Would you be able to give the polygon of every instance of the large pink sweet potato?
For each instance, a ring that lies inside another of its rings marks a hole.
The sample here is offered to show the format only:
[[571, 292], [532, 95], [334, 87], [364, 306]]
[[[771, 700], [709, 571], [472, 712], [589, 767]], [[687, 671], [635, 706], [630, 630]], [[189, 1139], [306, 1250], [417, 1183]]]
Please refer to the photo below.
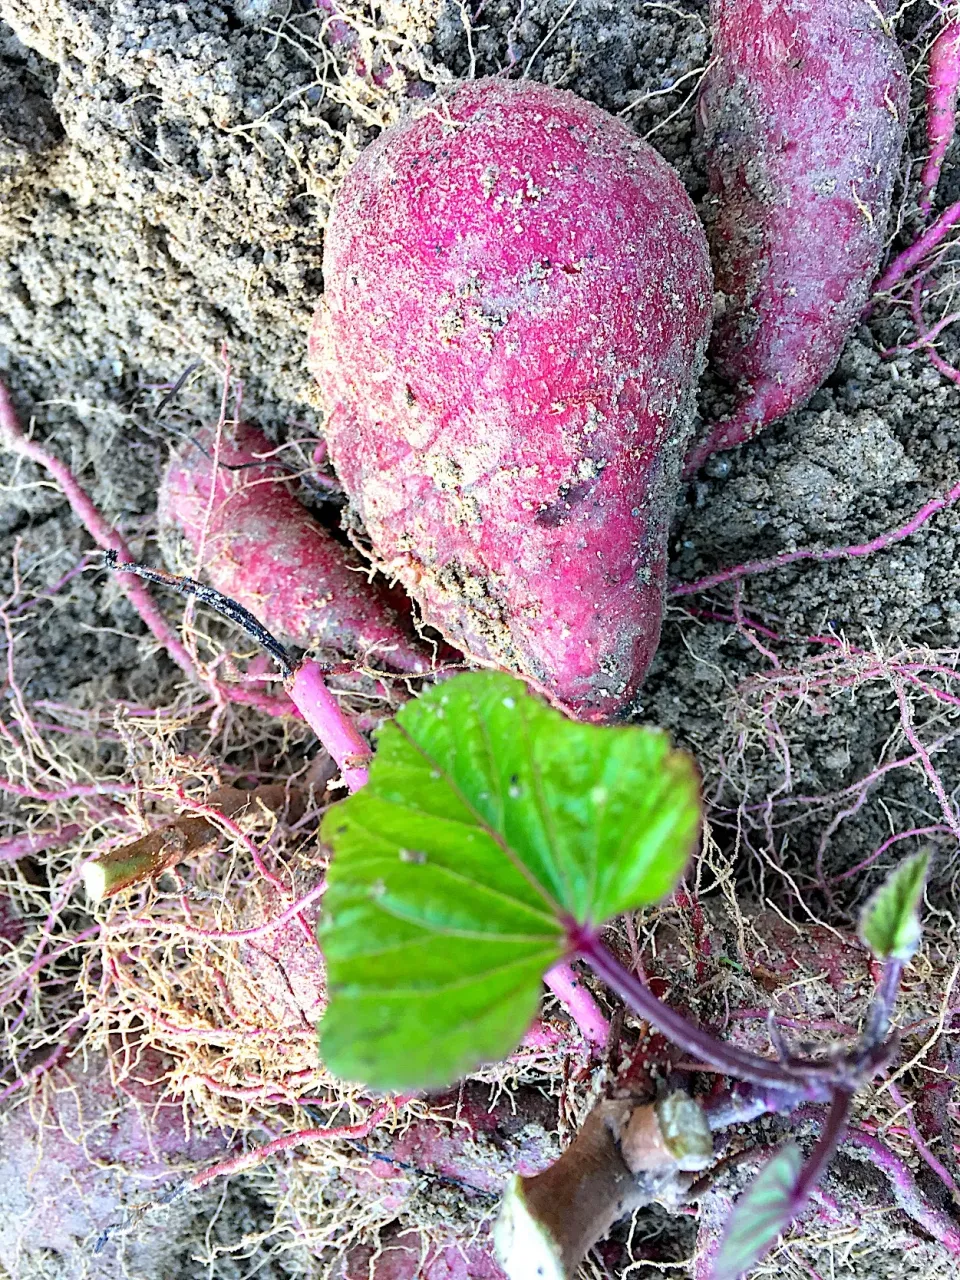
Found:
[[215, 484], [212, 431], [187, 444], [174, 454], [161, 483], [160, 523], [177, 529], [196, 553], [205, 525], [204, 570], [212, 585], [248, 608], [271, 630], [305, 647], [333, 649], [408, 673], [426, 672], [430, 666], [429, 654], [413, 640], [404, 600], [391, 597], [380, 582], [370, 583], [370, 569], [356, 553], [338, 543], [298, 502], [288, 473], [274, 461], [258, 462], [273, 453], [273, 447], [257, 429], [244, 424], [223, 435]]
[[699, 106], [716, 217], [709, 236], [721, 305], [709, 352], [716, 370], [739, 389], [740, 397], [730, 417], [716, 425], [689, 455], [686, 469], [693, 472], [712, 452], [739, 444], [805, 401], [830, 373], [864, 306], [881, 258], [892, 190], [907, 124], [908, 82], [902, 55], [873, 0], [711, 0], [714, 58], [702, 84]]
[[582, 717], [605, 718], [627, 707], [658, 643], [668, 521], [709, 328], [712, 290], [706, 241], [691, 204], [670, 166], [623, 124], [571, 94], [532, 83], [497, 80], [469, 82], [378, 138], [347, 175], [328, 225], [324, 261], [326, 293], [311, 334], [311, 361], [328, 405], [327, 434], [332, 460], [385, 566], [420, 603], [426, 619], [474, 658], [528, 673]]

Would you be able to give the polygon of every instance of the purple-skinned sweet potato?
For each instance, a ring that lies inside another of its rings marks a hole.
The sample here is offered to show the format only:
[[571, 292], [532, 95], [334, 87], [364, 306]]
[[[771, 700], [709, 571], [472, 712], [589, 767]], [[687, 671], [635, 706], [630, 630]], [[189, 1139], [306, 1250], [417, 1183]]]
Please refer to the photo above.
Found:
[[200, 446], [188, 441], [171, 459], [161, 484], [159, 510], [161, 524], [179, 531], [195, 554], [206, 523], [203, 570], [213, 586], [251, 610], [270, 630], [306, 648], [321, 648], [360, 657], [407, 674], [430, 670], [430, 654], [412, 638], [409, 603], [400, 592], [389, 592], [380, 581], [370, 582], [370, 568], [355, 551], [340, 544], [297, 500], [289, 472], [272, 460], [274, 448], [255, 427], [241, 425], [223, 434], [215, 487], [211, 502], [214, 432], [198, 436]]
[[[347, 1183], [377, 1209], [384, 1222], [395, 1221], [377, 1234], [383, 1251], [361, 1244], [346, 1251], [330, 1273], [339, 1280], [506, 1280], [495, 1259], [489, 1221], [490, 1209], [514, 1173], [535, 1174], [554, 1162], [560, 1152], [555, 1102], [531, 1087], [520, 1087], [510, 1096], [491, 1097], [489, 1087], [468, 1080], [448, 1095], [431, 1098], [431, 1105], [445, 1121], [422, 1117], [395, 1135], [383, 1130], [371, 1136], [365, 1156], [366, 1166], [341, 1167], [336, 1171], [337, 1187]], [[449, 1195], [453, 1188], [462, 1203], [458, 1219], [449, 1220]]]
[[405, 1230], [393, 1228], [382, 1233], [377, 1249], [369, 1245], [354, 1246], [343, 1257], [331, 1273], [333, 1280], [507, 1280], [494, 1257], [489, 1232], [482, 1232], [477, 1239], [464, 1240], [460, 1234], [451, 1229], [446, 1240], [437, 1241], [425, 1237], [410, 1227]]
[[667, 530], [710, 323], [712, 288], [706, 241], [691, 203], [671, 167], [622, 123], [571, 94], [531, 82], [472, 81], [379, 137], [346, 176], [327, 229], [324, 260], [325, 294], [310, 336], [311, 361], [328, 409], [326, 432], [332, 460], [382, 563], [421, 605], [425, 619], [474, 659], [527, 674], [583, 718], [611, 718], [628, 707], [658, 643]]
[[220, 1133], [205, 1135], [186, 1129], [182, 1105], [162, 1098], [158, 1083], [163, 1067], [158, 1055], [145, 1050], [116, 1088], [112, 1083], [106, 1057], [94, 1053], [85, 1065], [79, 1055], [54, 1067], [30, 1086], [30, 1091], [13, 1095], [0, 1111], [0, 1272], [5, 1264], [15, 1276], [38, 1256], [56, 1263], [56, 1275], [104, 1280], [128, 1272], [117, 1256], [120, 1248], [127, 1264], [150, 1263], [160, 1251], [151, 1230], [131, 1240], [121, 1236], [97, 1255], [93, 1249], [101, 1233], [127, 1222], [136, 1207], [155, 1202], [165, 1188], [186, 1176], [198, 1164], [213, 1161], [224, 1153], [227, 1143]]
[[893, 187], [908, 117], [909, 85], [902, 55], [872, 0], [711, 0], [713, 59], [702, 84], [699, 103], [715, 217], [709, 234], [720, 302], [709, 353], [714, 369], [737, 388], [738, 398], [730, 416], [714, 425], [689, 454], [685, 470], [692, 474], [712, 452], [738, 445], [804, 402], [829, 375], [866, 302], [881, 259]]

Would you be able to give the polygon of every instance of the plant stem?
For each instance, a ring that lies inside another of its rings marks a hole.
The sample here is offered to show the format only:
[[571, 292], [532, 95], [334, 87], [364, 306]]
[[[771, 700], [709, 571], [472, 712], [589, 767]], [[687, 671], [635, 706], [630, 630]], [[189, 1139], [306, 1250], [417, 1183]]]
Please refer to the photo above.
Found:
[[368, 767], [372, 754], [370, 747], [343, 711], [325, 683], [321, 667], [311, 660], [304, 660], [284, 684], [292, 701], [340, 769], [343, 782], [352, 794], [368, 781]]
[[597, 975], [622, 997], [631, 1008], [687, 1053], [723, 1073], [760, 1085], [774, 1085], [797, 1097], [797, 1104], [803, 1100], [822, 1099], [824, 1084], [834, 1077], [837, 1069], [834, 1064], [805, 1063], [801, 1066], [772, 1061], [718, 1040], [714, 1036], [691, 1023], [682, 1015], [661, 1002], [638, 977], [624, 969], [594, 932], [574, 926], [569, 938], [578, 955], [587, 962]]
[[894, 1006], [897, 998], [904, 962], [896, 957], [891, 957], [885, 962], [880, 982], [871, 1002], [865, 1030], [861, 1042], [861, 1052], [868, 1053], [882, 1044], [888, 1036]]
[[744, 1083], [735, 1085], [704, 1105], [704, 1112], [711, 1131], [717, 1131], [748, 1123], [764, 1115], [773, 1114], [786, 1114], [809, 1102], [815, 1093], [819, 1102], [829, 1102], [833, 1095], [833, 1088], [828, 1082], [822, 1082], [815, 1088], [810, 1086], [800, 1089], [795, 1085], [788, 1088]]
[[853, 1097], [853, 1091], [838, 1088], [834, 1093], [821, 1134], [809, 1158], [802, 1169], [791, 1198], [791, 1216], [795, 1216], [818, 1183], [839, 1145], [845, 1130]]
[[158, 876], [169, 867], [216, 845], [220, 832], [204, 818], [193, 817], [180, 819], [148, 834], [134, 842], [111, 850], [95, 861], [87, 863], [83, 870], [83, 878], [88, 897], [92, 903], [98, 903], [133, 885]]

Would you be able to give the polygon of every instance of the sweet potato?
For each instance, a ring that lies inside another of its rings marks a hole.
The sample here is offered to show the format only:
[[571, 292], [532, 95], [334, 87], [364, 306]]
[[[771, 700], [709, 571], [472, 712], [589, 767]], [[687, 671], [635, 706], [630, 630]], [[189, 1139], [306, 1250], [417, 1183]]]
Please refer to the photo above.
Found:
[[476, 659], [527, 673], [584, 718], [608, 718], [627, 707], [658, 643], [668, 521], [710, 324], [711, 280], [706, 241], [690, 201], [669, 165], [623, 124], [573, 95], [537, 84], [488, 79], [471, 82], [379, 137], [346, 176], [327, 229], [324, 259], [325, 295], [310, 334], [311, 361], [328, 407], [326, 430], [332, 460], [384, 566], [419, 600], [425, 619]]
[[390, 594], [381, 582], [369, 582], [370, 570], [357, 553], [343, 546], [308, 513], [295, 496], [289, 473], [273, 460], [257, 465], [258, 458], [270, 457], [274, 449], [260, 431], [243, 424], [222, 438], [216, 481], [211, 503], [213, 432], [208, 432], [190, 442], [173, 455], [162, 481], [159, 504], [161, 524], [179, 531], [195, 553], [206, 521], [204, 569], [212, 585], [253, 611], [270, 630], [306, 648], [323, 648], [366, 658], [405, 673], [425, 672], [430, 668], [429, 652], [414, 641], [409, 624], [409, 604], [399, 592]]
[[881, 259], [893, 185], [908, 118], [908, 81], [902, 55], [871, 0], [712, 0], [713, 60], [702, 84], [699, 106], [716, 217], [709, 236], [721, 303], [711, 343], [711, 361], [719, 375], [736, 385], [739, 397], [730, 417], [716, 424], [688, 455], [687, 472], [693, 472], [712, 452], [738, 445], [804, 402], [830, 373], [865, 304]]
[[[319, 946], [313, 937], [319, 917], [319, 903], [310, 903], [299, 915], [260, 937], [240, 943], [239, 957], [242, 967], [239, 973], [228, 978], [233, 1006], [241, 1018], [254, 1026], [263, 1023], [294, 1028], [313, 1028], [320, 1018], [326, 1003], [324, 966]], [[270, 886], [263, 886], [257, 915], [267, 919], [277, 918], [288, 904]], [[260, 923], [255, 917], [250, 923]]]
[[331, 1273], [333, 1280], [507, 1280], [493, 1255], [493, 1248], [486, 1231], [477, 1239], [468, 1242], [451, 1230], [446, 1240], [437, 1241], [425, 1237], [410, 1227], [405, 1230], [393, 1228], [382, 1233], [377, 1249], [368, 1245], [356, 1246], [347, 1252]]
[[[56, 1067], [36, 1082], [29, 1097], [7, 1103], [0, 1119], [0, 1257], [14, 1275], [30, 1256], [59, 1254], [57, 1274], [108, 1278], [118, 1275], [117, 1243], [109, 1243], [99, 1257], [92, 1252], [98, 1236], [107, 1228], [122, 1223], [133, 1206], [155, 1201], [165, 1186], [183, 1176], [196, 1163], [210, 1160], [223, 1153], [225, 1141], [221, 1135], [204, 1136], [186, 1131], [181, 1105], [159, 1101], [157, 1082], [161, 1066], [156, 1054], [144, 1054], [118, 1089], [113, 1088], [105, 1057], [94, 1055], [86, 1065], [78, 1057]], [[146, 1241], [123, 1240], [120, 1245], [128, 1262], [144, 1263], [158, 1251], [150, 1231]]]
[[[488, 1218], [492, 1197], [500, 1194], [513, 1172], [532, 1174], [544, 1169], [559, 1155], [556, 1106], [537, 1089], [522, 1086], [510, 1096], [491, 1100], [489, 1087], [469, 1080], [448, 1095], [431, 1098], [431, 1106], [448, 1120], [419, 1119], [395, 1136], [381, 1131], [369, 1140], [365, 1169], [347, 1166], [339, 1169], [329, 1195], [347, 1183], [377, 1209], [384, 1221], [396, 1220], [379, 1234], [382, 1252], [361, 1244], [353, 1247], [339, 1259], [331, 1274], [342, 1280], [502, 1280], [503, 1274], [494, 1258]], [[459, 1220], [449, 1221], [451, 1187], [462, 1202]]]

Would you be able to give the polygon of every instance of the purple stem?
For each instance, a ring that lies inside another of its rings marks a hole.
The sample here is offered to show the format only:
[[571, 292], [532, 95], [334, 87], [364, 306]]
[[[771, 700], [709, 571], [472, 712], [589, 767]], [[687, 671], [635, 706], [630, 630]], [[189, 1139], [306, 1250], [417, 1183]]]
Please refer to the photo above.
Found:
[[791, 1217], [796, 1216], [820, 1180], [837, 1149], [845, 1131], [854, 1093], [847, 1090], [837, 1090], [833, 1096], [821, 1134], [809, 1158], [802, 1169], [791, 1198]]
[[[736, 1084], [731, 1088], [705, 1104], [704, 1110], [710, 1129], [717, 1131], [748, 1123], [766, 1114], [786, 1114], [809, 1100], [810, 1089], [802, 1097], [796, 1088], [786, 1089], [748, 1084]], [[824, 1083], [817, 1101], [824, 1102], [831, 1101], [832, 1087]]]
[[824, 1084], [836, 1077], [836, 1064], [805, 1063], [795, 1066], [766, 1059], [718, 1040], [714, 1036], [689, 1022], [685, 1017], [660, 1001], [638, 977], [623, 968], [594, 932], [573, 925], [570, 931], [570, 943], [577, 953], [611, 989], [615, 990], [636, 1013], [654, 1026], [677, 1046], [697, 1059], [721, 1072], [755, 1084], [771, 1085], [797, 1100], [822, 1100]]
[[868, 1014], [867, 1025], [861, 1041], [861, 1052], [869, 1053], [885, 1041], [889, 1032], [891, 1019], [899, 988], [904, 962], [892, 956], [885, 962], [880, 983], [873, 997]]
[[351, 794], [367, 783], [369, 775], [368, 765], [372, 757], [371, 748], [342, 710], [325, 683], [322, 668], [313, 660], [304, 660], [285, 685], [290, 698], [340, 769], [343, 780]]
[[601, 1049], [606, 1045], [609, 1034], [610, 1026], [588, 989], [568, 962], [560, 962], [547, 971], [543, 980], [575, 1022], [587, 1042]]
[[844, 1144], [861, 1148], [869, 1153], [871, 1163], [876, 1165], [886, 1176], [892, 1188], [898, 1207], [956, 1257], [960, 1258], [960, 1231], [944, 1213], [929, 1204], [920, 1191], [908, 1166], [882, 1142], [857, 1128], [850, 1128], [844, 1138]]

